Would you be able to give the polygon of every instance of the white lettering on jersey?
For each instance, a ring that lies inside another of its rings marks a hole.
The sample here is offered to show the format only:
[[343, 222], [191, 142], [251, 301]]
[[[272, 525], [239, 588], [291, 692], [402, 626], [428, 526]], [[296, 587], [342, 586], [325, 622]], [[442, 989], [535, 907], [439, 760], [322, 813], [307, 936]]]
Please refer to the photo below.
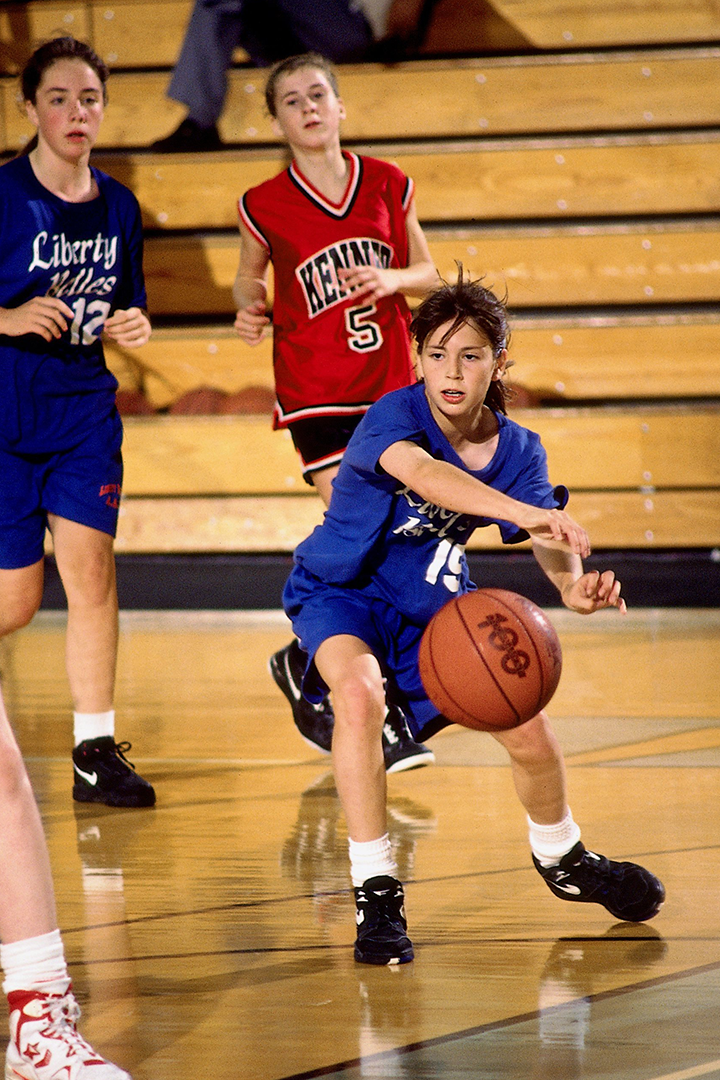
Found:
[[330, 308], [349, 299], [343, 288], [337, 270], [358, 266], [374, 266], [387, 269], [392, 263], [393, 248], [385, 242], [374, 238], [358, 237], [337, 242], [316, 253], [296, 268], [295, 275], [300, 285], [306, 303], [309, 318], [313, 318]]
[[404, 497], [407, 502], [419, 516], [411, 515], [403, 525], [399, 526], [394, 530], [394, 534], [413, 535], [419, 535], [423, 532], [429, 531], [436, 534], [442, 538], [450, 531], [457, 521], [465, 516], [461, 513], [457, 513], [438, 506], [428, 501], [422, 502], [410, 488], [406, 486], [399, 489], [396, 494]]
[[46, 269], [73, 266], [82, 266], [90, 263], [101, 264], [105, 270], [109, 270], [114, 266], [117, 259], [118, 236], [105, 237], [99, 232], [94, 240], [80, 240], [70, 241], [63, 232], [49, 236], [47, 231], [42, 230], [35, 237], [32, 243], [32, 259], [28, 268], [28, 273], [37, 268]]
[[95, 278], [93, 266], [83, 269], [73, 276], [69, 270], [60, 271], [53, 276], [50, 286], [47, 291], [47, 295], [61, 297], [82, 293], [86, 295], [93, 294], [102, 296], [112, 292], [118, 279], [112, 275]]

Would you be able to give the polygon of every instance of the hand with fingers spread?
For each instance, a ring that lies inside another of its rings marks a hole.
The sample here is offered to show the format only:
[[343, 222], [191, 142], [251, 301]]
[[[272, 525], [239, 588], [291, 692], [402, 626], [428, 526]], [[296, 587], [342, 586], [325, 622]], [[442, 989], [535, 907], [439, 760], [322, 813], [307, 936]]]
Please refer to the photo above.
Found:
[[132, 307], [124, 309], [120, 308], [112, 313], [109, 319], [105, 319], [104, 333], [121, 347], [127, 349], [132, 349], [145, 344], [149, 341], [152, 330], [149, 319], [141, 307]]
[[49, 342], [62, 336], [67, 330], [74, 317], [73, 312], [66, 303], [57, 297], [47, 296], [37, 296], [15, 308], [0, 309], [0, 333], [13, 337], [29, 334], [36, 334]]
[[240, 338], [250, 345], [256, 345], [262, 340], [271, 321], [266, 312], [266, 304], [264, 300], [258, 299], [237, 311], [234, 327]]
[[627, 606], [621, 594], [621, 583], [617, 580], [613, 571], [607, 570], [602, 573], [598, 571], [589, 571], [564, 588], [562, 598], [565, 605], [572, 610], [582, 614], [589, 614], [607, 607], [616, 607], [622, 615], [627, 613]]

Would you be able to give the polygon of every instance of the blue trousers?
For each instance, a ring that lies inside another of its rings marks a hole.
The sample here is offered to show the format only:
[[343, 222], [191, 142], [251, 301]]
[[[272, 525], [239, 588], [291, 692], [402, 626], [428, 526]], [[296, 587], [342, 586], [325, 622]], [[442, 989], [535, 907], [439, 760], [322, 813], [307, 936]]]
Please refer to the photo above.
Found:
[[319, 52], [333, 62], [350, 62], [362, 60], [373, 39], [369, 24], [363, 14], [353, 9], [352, 0], [196, 0], [168, 91], [169, 97], [186, 105], [191, 119], [203, 127], [209, 127], [217, 122], [222, 112], [227, 88], [226, 73], [231, 64], [234, 50], [239, 46], [245, 48], [255, 66], [266, 66], [289, 56], [309, 51]]

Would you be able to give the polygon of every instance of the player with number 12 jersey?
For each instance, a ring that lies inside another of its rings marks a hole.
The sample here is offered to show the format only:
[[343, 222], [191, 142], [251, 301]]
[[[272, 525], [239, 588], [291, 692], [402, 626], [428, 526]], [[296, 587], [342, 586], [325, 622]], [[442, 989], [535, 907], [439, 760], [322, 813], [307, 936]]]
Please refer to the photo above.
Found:
[[13, 337], [0, 335], [0, 445], [15, 452], [34, 453], [54, 452], [75, 445], [88, 430], [114, 414], [117, 381], [106, 366], [100, 336], [112, 310], [147, 307], [142, 268], [142, 232], [138, 202], [128, 188], [92, 167], [99, 194], [94, 200], [71, 204], [55, 195], [37, 181], [28, 156], [21, 156], [0, 167], [0, 308], [14, 309], [37, 296], [58, 297], [74, 313], [65, 332], [48, 342], [37, 333]]

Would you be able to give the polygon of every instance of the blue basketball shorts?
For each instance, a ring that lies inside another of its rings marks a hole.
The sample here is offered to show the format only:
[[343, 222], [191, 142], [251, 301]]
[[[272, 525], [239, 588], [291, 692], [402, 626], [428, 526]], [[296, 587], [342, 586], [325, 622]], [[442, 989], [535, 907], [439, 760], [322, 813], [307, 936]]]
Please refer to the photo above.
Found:
[[48, 513], [91, 527], [114, 537], [116, 532], [123, 471], [121, 451], [123, 425], [115, 412], [94, 429], [78, 444], [62, 451], [26, 454], [0, 450], [0, 569], [16, 569], [31, 565], [43, 558]]
[[327, 694], [328, 688], [315, 666], [314, 657], [322, 642], [333, 636], [345, 634], [357, 637], [367, 645], [379, 661], [383, 674], [391, 681], [394, 697], [399, 693], [398, 703], [405, 713], [411, 732], [416, 739], [427, 738], [449, 724], [427, 697], [420, 678], [418, 663], [418, 650], [424, 628], [410, 622], [392, 606], [357, 589], [325, 584], [296, 564], [286, 585], [283, 598], [286, 612], [292, 621], [293, 629], [309, 659], [303, 683], [303, 694], [310, 702], [318, 703]]

